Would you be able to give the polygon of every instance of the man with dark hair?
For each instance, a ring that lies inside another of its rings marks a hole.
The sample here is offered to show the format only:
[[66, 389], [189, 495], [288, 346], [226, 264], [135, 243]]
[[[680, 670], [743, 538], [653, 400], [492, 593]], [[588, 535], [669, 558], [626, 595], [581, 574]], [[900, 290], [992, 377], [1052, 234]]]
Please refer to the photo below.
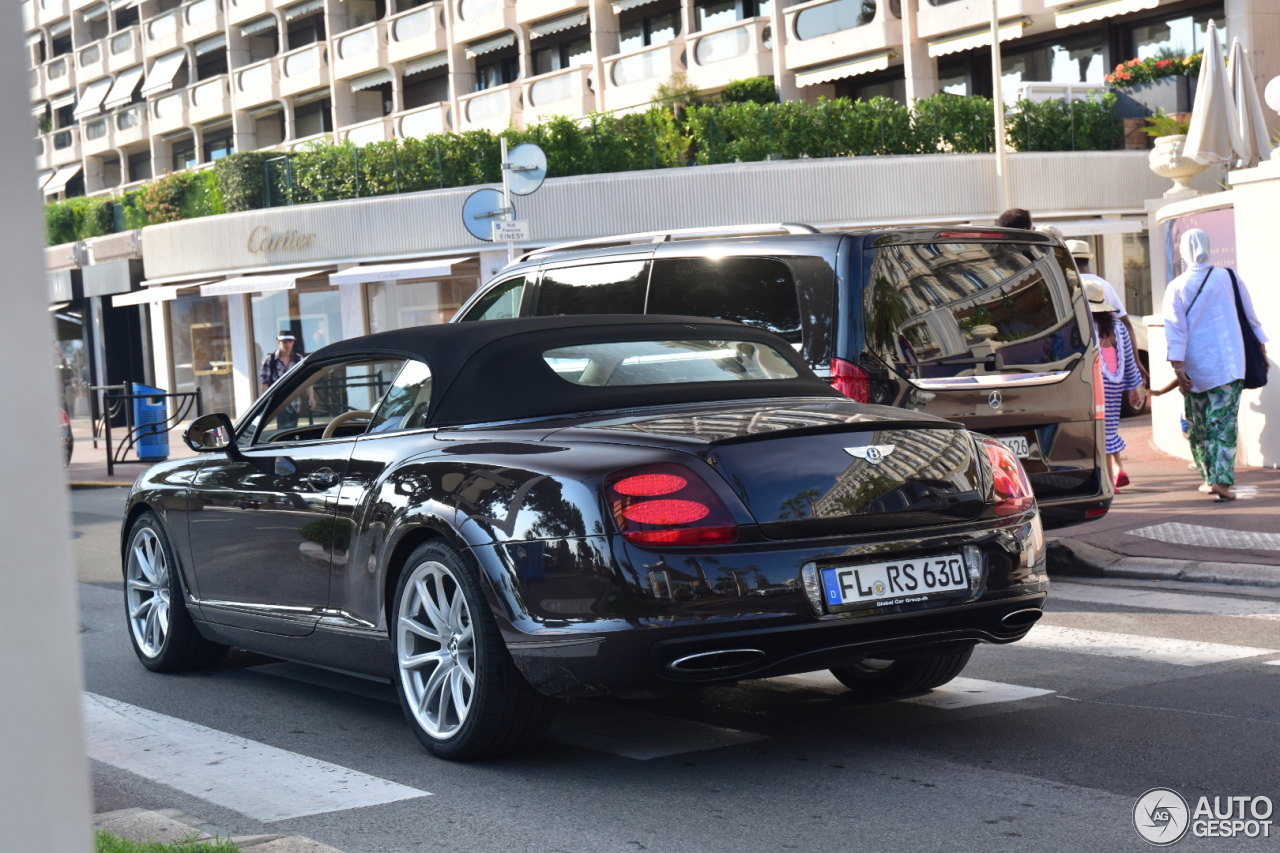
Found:
[[1027, 210], [1019, 208], [1012, 208], [1003, 212], [999, 217], [996, 224], [1000, 227], [1027, 230], [1033, 230], [1031, 214]]

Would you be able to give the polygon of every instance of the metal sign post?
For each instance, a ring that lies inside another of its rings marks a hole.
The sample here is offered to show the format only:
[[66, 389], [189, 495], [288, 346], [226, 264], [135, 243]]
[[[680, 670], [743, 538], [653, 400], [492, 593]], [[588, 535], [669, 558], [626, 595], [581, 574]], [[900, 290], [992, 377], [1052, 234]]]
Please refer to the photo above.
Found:
[[1005, 110], [1002, 87], [1002, 62], [999, 27], [998, 0], [991, 0], [992, 71], [993, 80], [994, 124], [994, 141], [997, 178], [1000, 183], [1000, 193], [1001, 205], [997, 214], [1010, 208], [1012, 204], [1007, 154], [1005, 147]]
[[[502, 165], [503, 192], [503, 206], [506, 210], [507, 223], [514, 221], [514, 209], [511, 203], [510, 180], [511, 166], [508, 159], [508, 145], [505, 137], [500, 137]], [[507, 240], [508, 252], [508, 264], [515, 261], [515, 244], [513, 240]], [[495, 228], [495, 237], [497, 230]]]
[[512, 195], [528, 195], [536, 191], [545, 179], [547, 170], [546, 155], [539, 146], [525, 142], [508, 152], [507, 139], [500, 138], [502, 181], [502, 191], [486, 188], [473, 192], [463, 204], [463, 224], [470, 233], [478, 239], [490, 242], [506, 242], [508, 246], [508, 263], [515, 261], [515, 243], [530, 241], [529, 222], [517, 220]]

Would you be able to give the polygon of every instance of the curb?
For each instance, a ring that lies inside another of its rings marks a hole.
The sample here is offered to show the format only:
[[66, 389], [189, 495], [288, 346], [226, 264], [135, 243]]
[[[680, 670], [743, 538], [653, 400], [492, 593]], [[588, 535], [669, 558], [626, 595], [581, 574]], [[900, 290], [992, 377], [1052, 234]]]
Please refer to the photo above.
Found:
[[128, 488], [132, 483], [107, 481], [68, 481], [68, 488], [72, 490], [77, 490], [107, 488]]
[[1266, 565], [1133, 557], [1123, 555], [1076, 540], [1063, 538], [1050, 540], [1047, 545], [1047, 565], [1050, 575], [1162, 580], [1270, 587], [1280, 587], [1280, 567]]
[[201, 822], [173, 809], [152, 811], [136, 807], [94, 815], [92, 828], [140, 842], [156, 842], [174, 844], [190, 839], [202, 842], [211, 842], [219, 839], [232, 841], [243, 851], [254, 853], [343, 853], [336, 849], [306, 837], [277, 834], [242, 836], [230, 836], [221, 832], [215, 827]]

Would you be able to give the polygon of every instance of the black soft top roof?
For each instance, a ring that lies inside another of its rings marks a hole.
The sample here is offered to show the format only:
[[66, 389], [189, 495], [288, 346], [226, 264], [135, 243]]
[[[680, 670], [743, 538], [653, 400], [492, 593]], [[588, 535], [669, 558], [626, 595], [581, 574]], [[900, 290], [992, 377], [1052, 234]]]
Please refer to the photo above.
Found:
[[[317, 351], [309, 360], [313, 362], [357, 354], [398, 354], [427, 363], [433, 376], [430, 426], [450, 426], [692, 402], [785, 397], [844, 397], [812, 372], [788, 343], [772, 333], [724, 320], [657, 315], [582, 315], [524, 318], [433, 325], [384, 332], [334, 343]], [[684, 340], [735, 340], [768, 344], [796, 369], [796, 379], [730, 381], [608, 387], [579, 386], [558, 376], [541, 356], [550, 349], [604, 342]]]

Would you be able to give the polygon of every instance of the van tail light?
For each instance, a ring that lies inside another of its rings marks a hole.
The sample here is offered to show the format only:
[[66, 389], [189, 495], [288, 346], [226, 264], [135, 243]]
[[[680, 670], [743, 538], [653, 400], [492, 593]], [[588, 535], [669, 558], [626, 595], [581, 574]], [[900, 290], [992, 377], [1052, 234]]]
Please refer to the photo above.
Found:
[[1101, 364], [1101, 354], [1096, 352], [1094, 361], [1093, 380], [1093, 392], [1095, 411], [1095, 420], [1106, 420], [1106, 399]]
[[830, 382], [836, 390], [855, 402], [867, 403], [871, 401], [869, 375], [859, 366], [851, 362], [837, 358], [832, 358]]
[[1031, 485], [1022, 465], [1014, 453], [1002, 443], [993, 439], [981, 439], [979, 443], [984, 446], [992, 473], [992, 496], [995, 502], [995, 509], [998, 516], [1014, 515], [1032, 509], [1035, 501]]
[[733, 543], [739, 535], [738, 524], [722, 501], [705, 481], [685, 466], [672, 463], [662, 463], [614, 472], [606, 480], [606, 497], [619, 530], [627, 541], [641, 545], [696, 545]]

